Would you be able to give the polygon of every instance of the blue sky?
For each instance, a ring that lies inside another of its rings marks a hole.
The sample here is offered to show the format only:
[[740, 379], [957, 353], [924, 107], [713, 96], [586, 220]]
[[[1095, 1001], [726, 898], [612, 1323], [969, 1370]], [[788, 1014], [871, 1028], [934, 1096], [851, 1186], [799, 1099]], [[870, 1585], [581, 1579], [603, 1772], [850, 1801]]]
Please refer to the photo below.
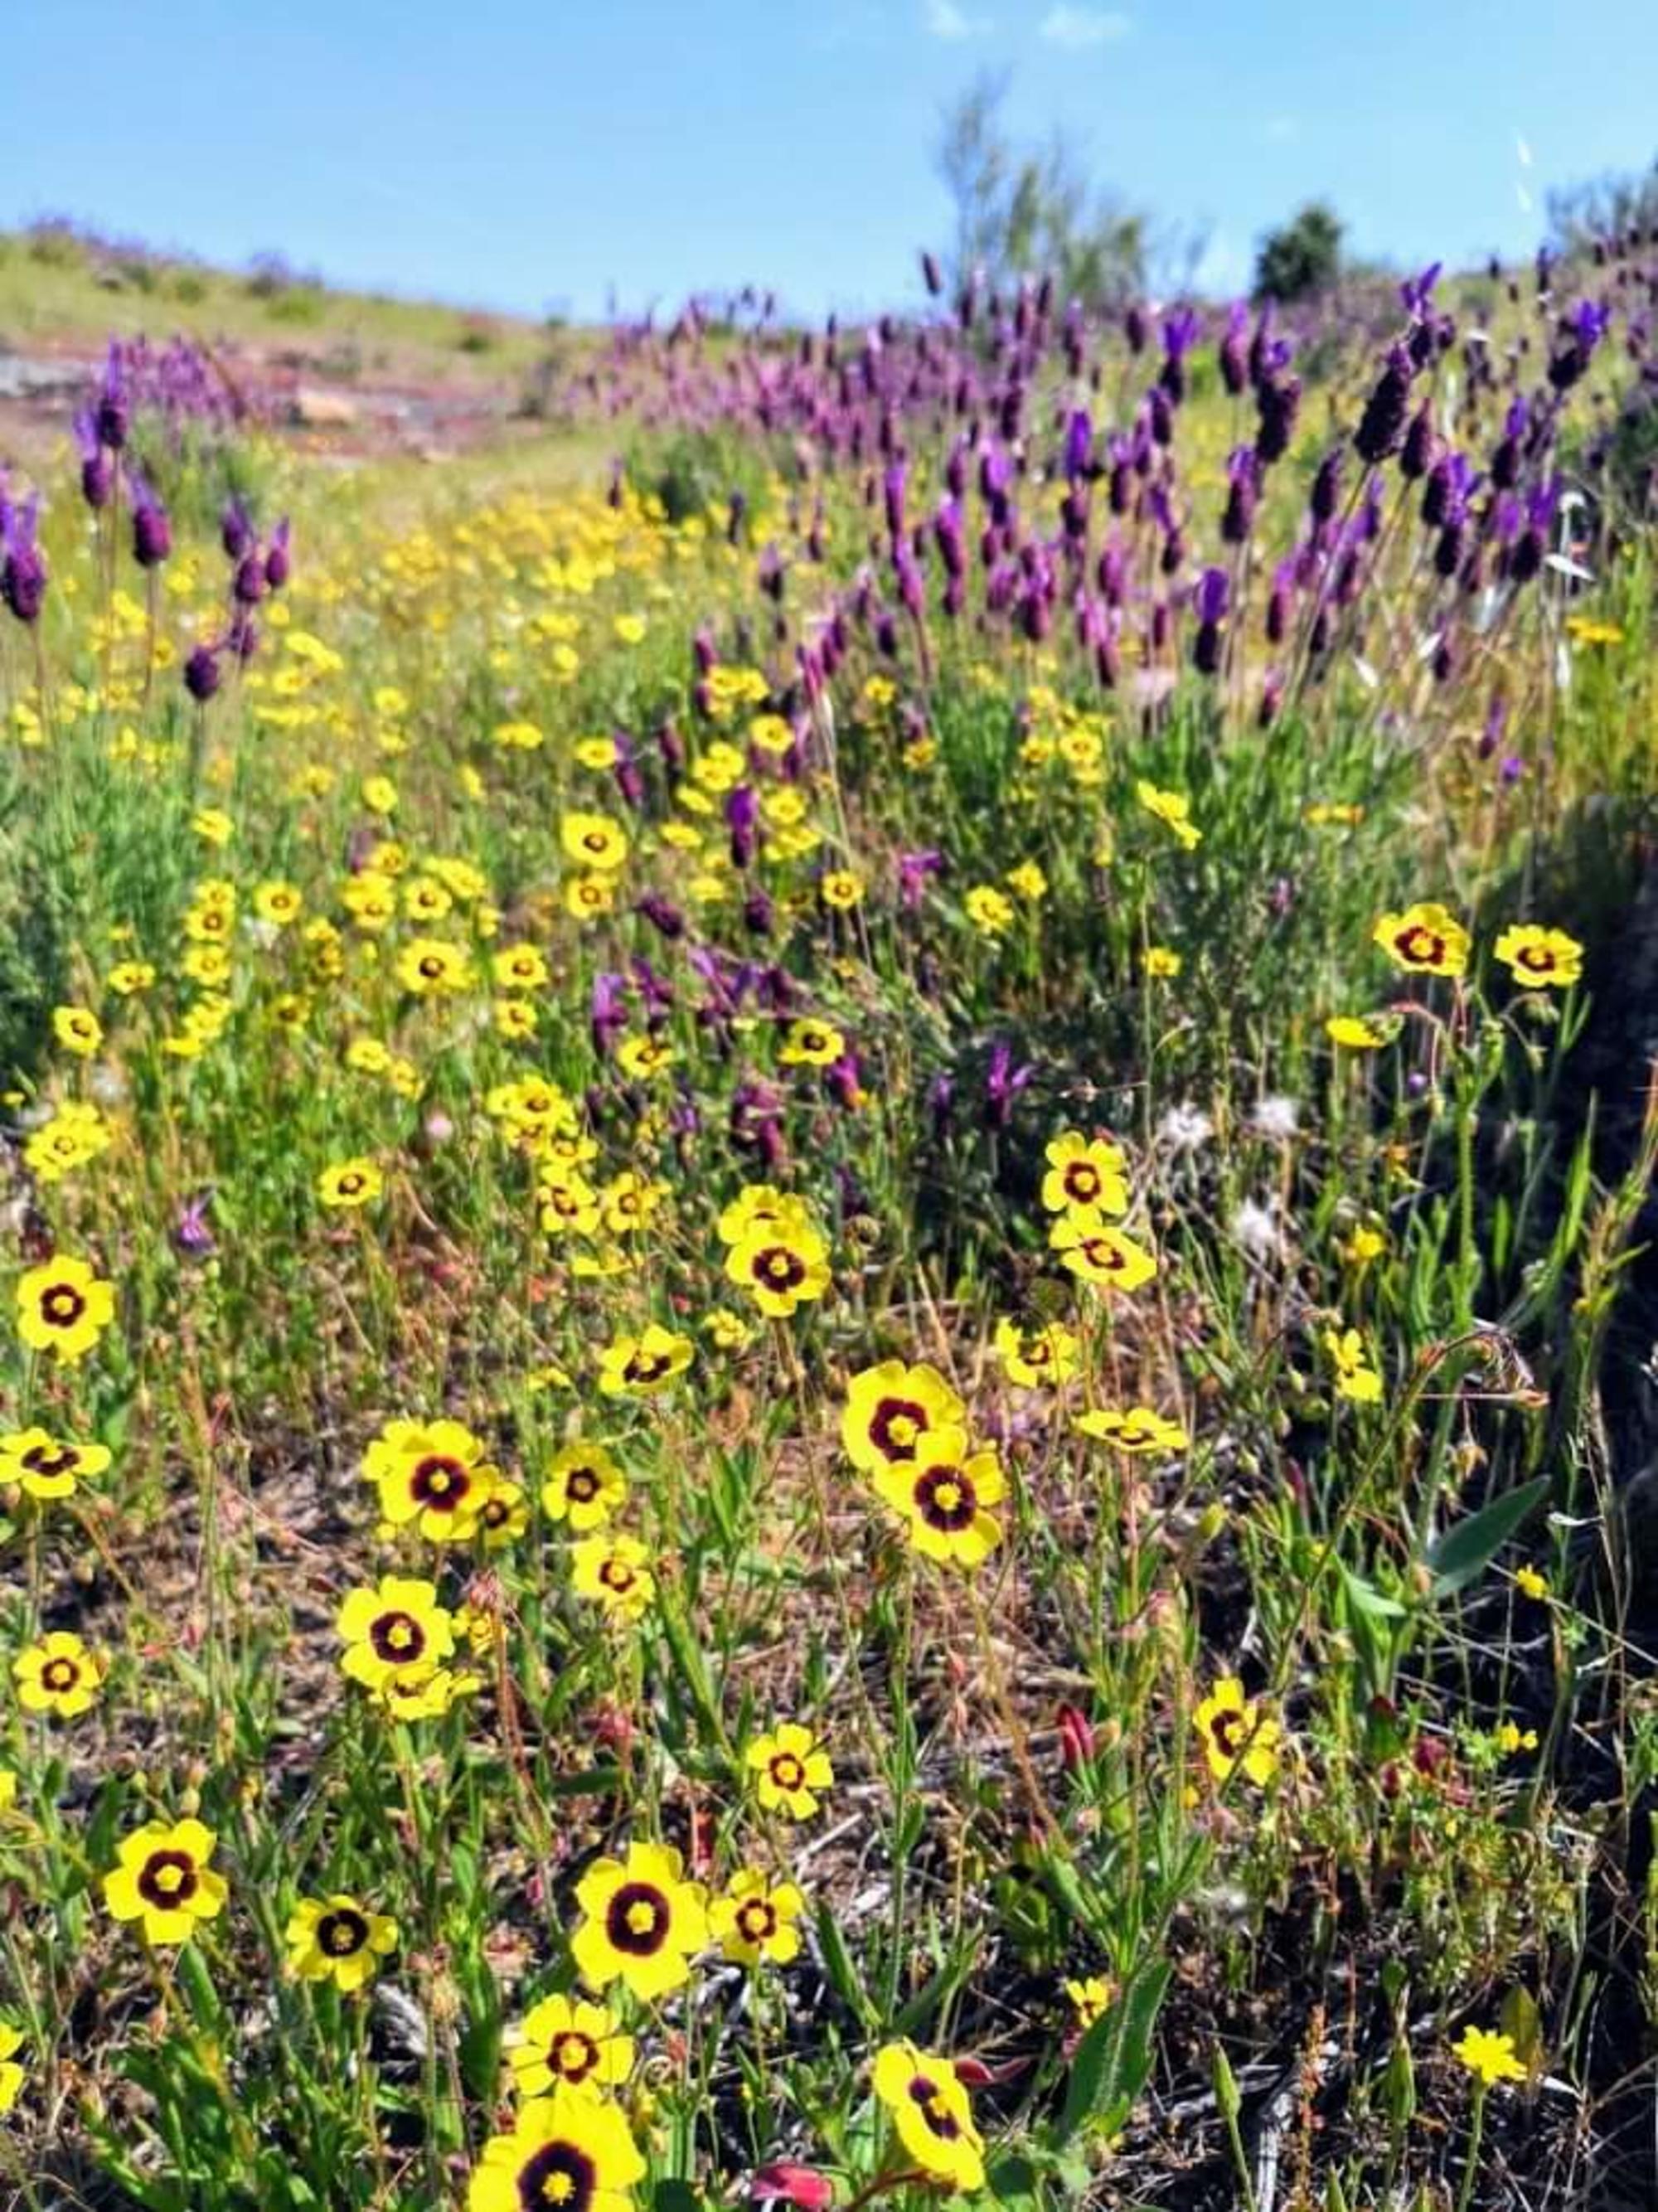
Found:
[[1307, 196], [1327, 195], [1347, 221], [1355, 249], [1408, 264], [1530, 250], [1550, 186], [1610, 169], [1645, 167], [1658, 150], [1658, 5], [1643, 0], [281, 0], [273, 7], [195, 0], [9, 0], [0, 94], [0, 224], [62, 210], [113, 231], [235, 264], [270, 248], [337, 280], [526, 311], [604, 312], [613, 287], [624, 311], [726, 282], [772, 283], [799, 313], [858, 312], [914, 296], [914, 247], [948, 238], [950, 212], [932, 164], [941, 111], [984, 69], [1011, 71], [1007, 120], [1032, 138], [1060, 127], [1127, 200], [1209, 235], [1203, 279], [1217, 291], [1243, 284], [1259, 233]]

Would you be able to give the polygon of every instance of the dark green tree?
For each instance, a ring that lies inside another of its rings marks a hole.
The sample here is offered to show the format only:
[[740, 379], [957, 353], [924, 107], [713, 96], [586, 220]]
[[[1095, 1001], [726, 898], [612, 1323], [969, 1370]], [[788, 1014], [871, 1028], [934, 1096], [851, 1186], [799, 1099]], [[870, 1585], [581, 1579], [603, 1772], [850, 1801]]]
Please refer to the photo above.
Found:
[[1343, 224], [1327, 204], [1315, 201], [1304, 205], [1289, 222], [1266, 235], [1257, 254], [1254, 290], [1257, 299], [1288, 302], [1311, 297], [1331, 289], [1340, 276]]

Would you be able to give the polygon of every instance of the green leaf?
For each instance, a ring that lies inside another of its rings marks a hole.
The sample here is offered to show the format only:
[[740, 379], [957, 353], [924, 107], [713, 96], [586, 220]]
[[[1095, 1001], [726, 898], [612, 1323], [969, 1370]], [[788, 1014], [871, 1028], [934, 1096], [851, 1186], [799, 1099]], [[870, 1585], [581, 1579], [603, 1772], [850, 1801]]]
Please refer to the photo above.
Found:
[[1373, 1619], [1382, 1620], [1400, 1620], [1406, 1617], [1406, 1607], [1392, 1597], [1388, 1596], [1342, 1563], [1338, 1562], [1338, 1568], [1346, 1601], [1357, 1611]]
[[1437, 1599], [1457, 1593], [1479, 1577], [1500, 1549], [1547, 1495], [1552, 1486], [1550, 1476], [1540, 1476], [1514, 1490], [1491, 1499], [1484, 1507], [1442, 1536], [1429, 1550], [1426, 1563], [1433, 1577], [1433, 1594]]
[[1142, 1970], [1129, 1985], [1122, 1999], [1090, 2027], [1077, 2048], [1064, 2105], [1054, 2130], [1056, 2145], [1065, 2144], [1090, 2119], [1119, 2125], [1143, 2090], [1152, 2067], [1152, 2035], [1172, 1972], [1168, 1962], [1158, 1960]]
[[838, 1921], [826, 1903], [820, 1903], [815, 1917], [817, 1935], [828, 1977], [839, 1996], [867, 2027], [875, 2027], [878, 2020], [877, 2010], [860, 1978], [848, 1951]]

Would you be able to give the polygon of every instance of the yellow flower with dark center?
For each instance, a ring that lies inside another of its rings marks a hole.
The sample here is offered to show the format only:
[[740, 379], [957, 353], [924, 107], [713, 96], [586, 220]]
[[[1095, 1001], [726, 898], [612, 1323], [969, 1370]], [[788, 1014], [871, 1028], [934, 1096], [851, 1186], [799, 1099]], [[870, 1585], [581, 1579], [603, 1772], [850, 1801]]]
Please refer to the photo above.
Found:
[[1170, 830], [1183, 848], [1190, 852], [1201, 842], [1203, 833], [1190, 819], [1189, 802], [1183, 794], [1157, 787], [1143, 779], [1136, 782], [1136, 796], [1142, 807]]
[[1519, 923], [1506, 929], [1497, 939], [1494, 950], [1496, 958], [1508, 967], [1516, 981], [1531, 988], [1567, 988], [1581, 981], [1583, 946], [1563, 930]]
[[914, 1463], [925, 1442], [944, 1430], [960, 1431], [967, 1417], [963, 1401], [934, 1368], [926, 1363], [909, 1365], [890, 1359], [852, 1377], [841, 1421], [841, 1442], [855, 1467], [872, 1474]]
[[515, 2092], [525, 2098], [543, 2095], [562, 2085], [572, 2090], [594, 2091], [617, 2087], [626, 2081], [635, 2062], [635, 2046], [609, 2008], [556, 1994], [535, 2005], [507, 2038], [507, 2054]]
[[102, 1473], [110, 1466], [112, 1454], [101, 1444], [70, 1443], [57, 1438], [43, 1428], [34, 1426], [0, 1436], [0, 1484], [16, 1484], [30, 1497], [46, 1501], [71, 1496], [79, 1481]]
[[671, 1041], [659, 1035], [647, 1034], [624, 1036], [617, 1045], [616, 1055], [618, 1068], [623, 1074], [635, 1079], [649, 1079], [672, 1066], [677, 1055]]
[[97, 1052], [103, 1041], [104, 1031], [96, 1016], [88, 1008], [72, 1006], [59, 1006], [53, 1011], [52, 1022], [54, 1035], [60, 1046], [76, 1056], [89, 1057]]
[[1119, 1146], [1102, 1137], [1086, 1137], [1078, 1131], [1066, 1131], [1047, 1146], [1044, 1155], [1048, 1165], [1042, 1184], [1041, 1196], [1043, 1206], [1050, 1213], [1084, 1212], [1118, 1215], [1127, 1212], [1129, 1201], [1126, 1158]]
[[1054, 1387], [1070, 1381], [1078, 1370], [1080, 1358], [1078, 1341], [1073, 1332], [1059, 1322], [1026, 1328], [1006, 1317], [997, 1322], [993, 1346], [1010, 1381], [1023, 1388]]
[[542, 1230], [550, 1236], [589, 1235], [598, 1230], [602, 1219], [598, 1195], [576, 1170], [546, 1176], [538, 1184], [539, 1218]]
[[550, 1462], [540, 1495], [543, 1508], [553, 1520], [568, 1520], [572, 1529], [580, 1534], [598, 1528], [617, 1510], [626, 1498], [626, 1480], [609, 1452], [602, 1445], [577, 1442], [563, 1447]]
[[1078, 1432], [1127, 1453], [1143, 1454], [1187, 1449], [1191, 1440], [1181, 1423], [1165, 1419], [1149, 1407], [1136, 1406], [1125, 1410], [1103, 1408], [1091, 1410], [1078, 1416], [1074, 1425]]
[[804, 1017], [791, 1023], [777, 1054], [780, 1066], [828, 1066], [840, 1059], [847, 1050], [844, 1035], [830, 1024]]
[[619, 1235], [637, 1231], [647, 1225], [669, 1194], [670, 1186], [665, 1182], [647, 1179], [630, 1170], [614, 1176], [599, 1195], [604, 1226], [613, 1234]]
[[494, 1551], [505, 1547], [524, 1534], [528, 1525], [528, 1499], [520, 1485], [498, 1474], [477, 1514], [477, 1527], [483, 1538], [486, 1550]]
[[749, 1867], [732, 1875], [726, 1893], [712, 1901], [708, 1910], [709, 1931], [728, 1960], [752, 1967], [765, 1962], [786, 1966], [799, 1954], [802, 1939], [796, 1923], [805, 1909], [805, 1898], [793, 1882], [771, 1883], [762, 1871]]
[[690, 1365], [695, 1350], [691, 1340], [652, 1322], [641, 1334], [620, 1336], [598, 1354], [598, 1389], [605, 1395], [652, 1395], [665, 1389]]
[[743, 1242], [728, 1249], [725, 1271], [728, 1279], [750, 1292], [763, 1314], [774, 1318], [787, 1318], [801, 1304], [820, 1300], [830, 1285], [827, 1244], [815, 1228], [797, 1223], [783, 1228], [756, 1224]]
[[1182, 957], [1176, 951], [1165, 946], [1155, 945], [1147, 948], [1144, 963], [1145, 973], [1148, 977], [1157, 980], [1170, 980], [1180, 976], [1183, 964]]
[[983, 2186], [985, 2174], [982, 2140], [972, 2118], [969, 2095], [950, 2060], [918, 2049], [907, 2040], [884, 2047], [876, 2059], [873, 2078], [875, 2094], [890, 2114], [903, 2151], [926, 2172], [962, 2191], [975, 2191]]
[[296, 920], [304, 908], [303, 895], [295, 885], [284, 881], [270, 881], [260, 884], [254, 890], [252, 902], [256, 915], [263, 921], [278, 928], [286, 927]]
[[843, 870], [833, 870], [825, 872], [819, 884], [819, 893], [824, 905], [834, 911], [848, 911], [857, 907], [862, 901], [865, 892], [864, 880], [853, 872]]
[[323, 1205], [331, 1208], [354, 1209], [370, 1204], [381, 1196], [385, 1184], [382, 1171], [373, 1159], [358, 1156], [323, 1170], [318, 1179], [318, 1193]]
[[1418, 902], [1399, 912], [1384, 913], [1373, 927], [1372, 940], [1406, 972], [1447, 977], [1461, 976], [1466, 969], [1471, 942], [1467, 928], [1439, 902]]
[[634, 1842], [624, 1862], [601, 1857], [576, 1886], [576, 1901], [585, 1917], [572, 1938], [572, 1954], [578, 1969], [589, 1986], [601, 1990], [619, 1978], [638, 2001], [651, 2003], [689, 1981], [691, 1959], [708, 1945], [706, 1893], [701, 1885], [684, 1881], [679, 1852], [661, 1844]]
[[287, 1924], [284, 1936], [289, 1971], [299, 1978], [315, 1982], [331, 1980], [344, 1993], [350, 1995], [364, 1986], [377, 1972], [380, 1960], [397, 1948], [399, 1930], [394, 1919], [376, 1913], [349, 1894], [337, 1893], [324, 1899], [301, 1899]]
[[51, 1184], [110, 1149], [114, 1132], [96, 1106], [86, 1101], [65, 1100], [46, 1121], [30, 1133], [24, 1145], [25, 1164], [43, 1183]]
[[390, 1677], [410, 1672], [424, 1673], [441, 1665], [454, 1651], [453, 1615], [438, 1601], [435, 1585], [427, 1579], [384, 1577], [374, 1588], [359, 1587], [347, 1595], [337, 1617], [337, 1632], [347, 1647], [341, 1659], [342, 1672], [370, 1690], [380, 1691]]
[[1001, 1526], [988, 1510], [1005, 1496], [1005, 1482], [993, 1450], [969, 1454], [962, 1431], [942, 1430], [928, 1437], [911, 1463], [882, 1468], [874, 1475], [874, 1486], [880, 1498], [902, 1517], [909, 1543], [923, 1558], [968, 1569], [977, 1566], [1001, 1540]]
[[630, 2212], [635, 2185], [647, 2172], [621, 2108], [613, 2100], [559, 2084], [550, 2096], [531, 2098], [519, 2107], [512, 2131], [488, 2140], [469, 2183], [466, 2212]]
[[638, 1620], [651, 1604], [656, 1590], [647, 1547], [635, 1538], [600, 1532], [582, 1538], [571, 1547], [572, 1585], [576, 1594], [600, 1603], [607, 1617], [627, 1624]]
[[136, 996], [154, 986], [156, 972], [154, 964], [144, 961], [124, 961], [112, 967], [106, 979], [109, 989], [119, 997]]
[[24, 2040], [22, 2031], [9, 2022], [0, 2020], [0, 2116], [8, 2112], [15, 2104], [25, 2078], [25, 2068], [16, 2062], [16, 2054], [23, 2047]]
[[1117, 1988], [1107, 1977], [1091, 1976], [1078, 1979], [1066, 1979], [1064, 1984], [1065, 1991], [1072, 2006], [1078, 2026], [1085, 2031], [1102, 2017], [1116, 2000]]
[[566, 910], [579, 921], [595, 918], [610, 911], [615, 902], [615, 887], [609, 878], [596, 873], [571, 878], [565, 884], [563, 896]]
[[521, 943], [498, 951], [491, 956], [491, 972], [497, 986], [507, 991], [531, 991], [545, 987], [549, 980], [549, 970], [544, 957], [535, 945]]
[[629, 854], [629, 839], [620, 823], [605, 815], [574, 811], [562, 817], [560, 832], [562, 848], [567, 856], [586, 871], [609, 874], [623, 867]]
[[1370, 1356], [1361, 1333], [1353, 1328], [1344, 1330], [1328, 1329], [1324, 1332], [1323, 1343], [1335, 1369], [1335, 1387], [1339, 1395], [1357, 1403], [1378, 1403], [1382, 1395], [1382, 1377], [1370, 1364]]
[[509, 1042], [520, 1042], [533, 1037], [538, 1027], [537, 1009], [527, 1000], [498, 997], [492, 1004], [492, 1018], [496, 1034]]
[[1194, 1723], [1212, 1777], [1224, 1782], [1241, 1765], [1247, 1778], [1260, 1787], [1271, 1780], [1278, 1770], [1281, 1731], [1277, 1721], [1245, 1697], [1241, 1680], [1233, 1676], [1219, 1679], [1195, 1711]]
[[461, 1423], [446, 1419], [428, 1423], [400, 1419], [389, 1421], [364, 1453], [362, 1473], [378, 1486], [381, 1514], [394, 1528], [413, 1523], [422, 1535], [436, 1543], [471, 1540], [481, 1511], [499, 1478], [497, 1470], [487, 1461], [485, 1444]]
[[118, 1848], [117, 1865], [101, 1881], [106, 1909], [118, 1922], [139, 1922], [145, 1941], [153, 1945], [187, 1942], [201, 1922], [217, 1917], [227, 1899], [228, 1887], [222, 1877], [208, 1865], [217, 1843], [213, 1832], [194, 1818], [169, 1825], [151, 1821], [125, 1838]]
[[426, 924], [435, 923], [451, 912], [454, 903], [452, 895], [446, 885], [434, 878], [422, 875], [404, 884], [401, 902], [404, 913], [411, 920]]
[[18, 1653], [11, 1668], [20, 1705], [27, 1711], [51, 1714], [63, 1719], [76, 1717], [92, 1708], [106, 1676], [103, 1663], [89, 1650], [77, 1634], [55, 1631]]
[[834, 1785], [834, 1773], [831, 1761], [811, 1729], [799, 1723], [783, 1722], [745, 1747], [744, 1765], [752, 1777], [761, 1808], [799, 1821], [812, 1817], [818, 1809], [820, 1795]]
[[1453, 2056], [1475, 2077], [1482, 2091], [1503, 2081], [1525, 2081], [1528, 2071], [1517, 2055], [1513, 2037], [1507, 2033], [1493, 2032], [1468, 2026], [1457, 2042], [1449, 2046]]
[[470, 958], [463, 947], [446, 939], [423, 937], [411, 939], [398, 954], [394, 972], [400, 985], [415, 997], [422, 998], [457, 993], [467, 988], [471, 979]]
[[86, 1261], [61, 1255], [24, 1273], [16, 1285], [19, 1334], [31, 1349], [50, 1352], [63, 1363], [74, 1364], [92, 1349], [114, 1316], [114, 1294], [112, 1285], [97, 1277]]
[[1095, 1287], [1132, 1291], [1157, 1274], [1157, 1259], [1101, 1216], [1079, 1211], [1057, 1219], [1050, 1233], [1050, 1243], [1069, 1271]]

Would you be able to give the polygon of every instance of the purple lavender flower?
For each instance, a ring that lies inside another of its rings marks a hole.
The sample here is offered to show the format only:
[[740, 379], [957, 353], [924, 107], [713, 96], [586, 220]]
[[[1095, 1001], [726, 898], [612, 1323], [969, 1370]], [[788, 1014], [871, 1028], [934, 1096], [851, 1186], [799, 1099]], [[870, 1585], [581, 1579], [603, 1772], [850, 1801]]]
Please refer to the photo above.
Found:
[[1248, 343], [1247, 339], [1248, 308], [1239, 301], [1229, 307], [1227, 327], [1218, 349], [1218, 357], [1223, 384], [1228, 394], [1236, 398], [1242, 393], [1249, 380]]
[[211, 1254], [216, 1248], [216, 1240], [207, 1218], [214, 1194], [210, 1188], [191, 1197], [181, 1208], [173, 1231], [174, 1242], [179, 1250], [191, 1258], [201, 1258]]
[[1193, 645], [1193, 661], [1200, 674], [1213, 675], [1220, 663], [1221, 624], [1226, 614], [1230, 592], [1230, 580], [1225, 569], [1212, 566], [1205, 570], [1194, 591], [1193, 604], [1199, 626]]
[[221, 513], [221, 542], [227, 557], [234, 563], [238, 563], [255, 547], [256, 537], [251, 515], [245, 501], [240, 494], [234, 494], [227, 501]]
[[133, 555], [137, 565], [147, 570], [160, 567], [170, 556], [172, 546], [170, 523], [163, 505], [147, 480], [136, 468], [128, 468], [128, 481], [131, 506]]
[[905, 910], [914, 910], [920, 906], [928, 878], [940, 872], [944, 865], [942, 854], [936, 848], [900, 854], [898, 860], [898, 893], [900, 904]]
[[205, 704], [219, 690], [222, 680], [222, 671], [216, 649], [203, 641], [197, 645], [185, 659], [183, 672], [183, 682], [191, 696], [199, 703]]
[[118, 341], [110, 340], [103, 380], [94, 401], [94, 416], [96, 434], [100, 444], [113, 453], [118, 453], [125, 445], [130, 426], [130, 412], [125, 390], [125, 375], [122, 352]]
[[1036, 1071], [1032, 1064], [1014, 1067], [1011, 1047], [999, 1039], [993, 1047], [987, 1071], [985, 1088], [985, 1117], [989, 1127], [1003, 1129], [1010, 1125], [1017, 1097], [1030, 1083]]
[[91, 410], [82, 409], [75, 415], [73, 427], [81, 457], [81, 483], [82, 494], [88, 507], [97, 512], [107, 505], [114, 484], [113, 469], [108, 454], [98, 438], [95, 420]]
[[601, 971], [593, 982], [589, 1024], [595, 1052], [601, 1060], [609, 1058], [618, 1037], [628, 1026], [626, 1003], [628, 986], [626, 976], [613, 971]]
[[33, 494], [20, 507], [13, 505], [0, 492], [0, 596], [16, 619], [28, 626], [39, 619], [48, 581], [47, 571], [36, 539], [39, 501]]
[[1354, 447], [1367, 464], [1375, 466], [1393, 453], [1401, 441], [1408, 406], [1414, 367], [1404, 346], [1390, 347], [1383, 369], [1370, 393], [1353, 440]]
[[272, 532], [264, 563], [264, 581], [272, 593], [281, 591], [286, 586], [291, 573], [291, 537], [289, 519], [285, 516], [279, 520]]

